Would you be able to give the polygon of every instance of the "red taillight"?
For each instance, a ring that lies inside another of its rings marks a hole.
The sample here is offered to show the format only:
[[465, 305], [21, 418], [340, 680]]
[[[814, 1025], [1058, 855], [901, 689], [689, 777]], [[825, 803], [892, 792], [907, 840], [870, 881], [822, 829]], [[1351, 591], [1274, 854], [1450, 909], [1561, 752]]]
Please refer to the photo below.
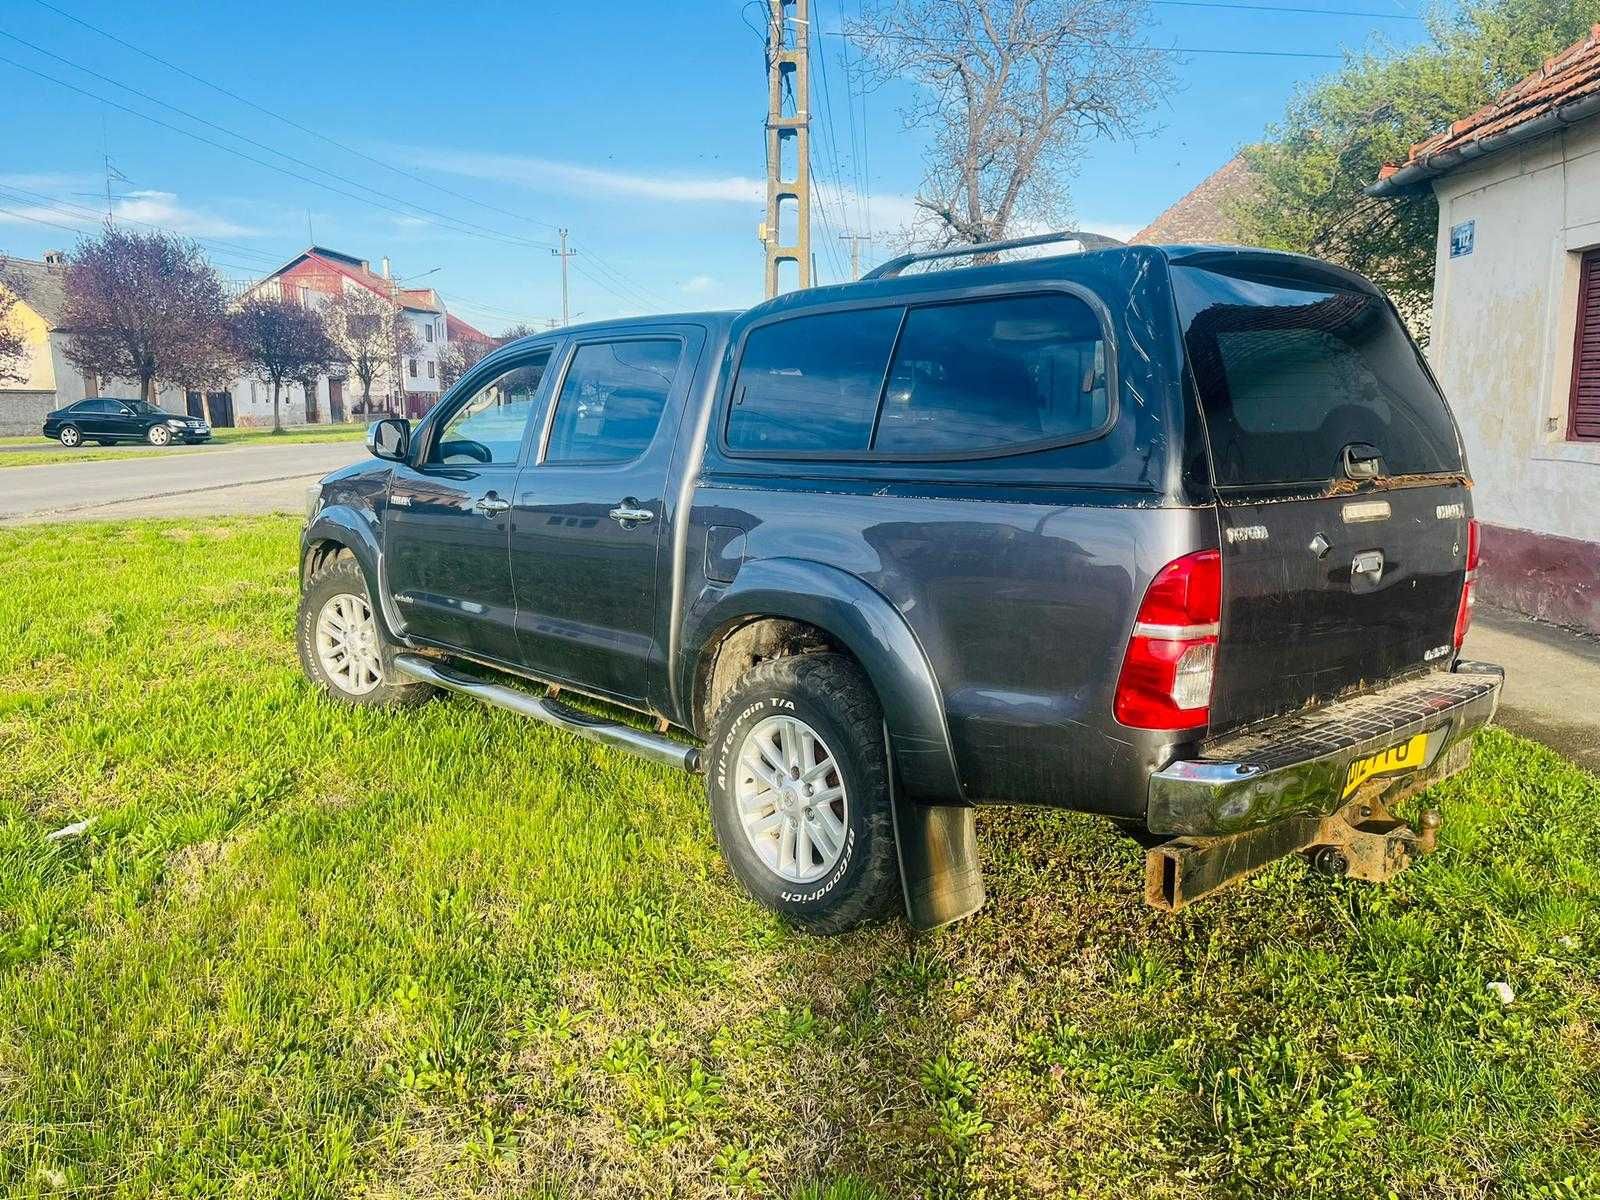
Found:
[[1219, 629], [1221, 598], [1220, 552], [1208, 550], [1187, 555], [1164, 566], [1148, 587], [1129, 640], [1114, 699], [1114, 715], [1122, 725], [1147, 729], [1188, 729], [1207, 725]]
[[1480, 559], [1480, 527], [1477, 519], [1469, 519], [1467, 526], [1467, 545], [1465, 571], [1454, 631], [1454, 649], [1459, 652], [1471, 624], [1475, 602], [1475, 588]]

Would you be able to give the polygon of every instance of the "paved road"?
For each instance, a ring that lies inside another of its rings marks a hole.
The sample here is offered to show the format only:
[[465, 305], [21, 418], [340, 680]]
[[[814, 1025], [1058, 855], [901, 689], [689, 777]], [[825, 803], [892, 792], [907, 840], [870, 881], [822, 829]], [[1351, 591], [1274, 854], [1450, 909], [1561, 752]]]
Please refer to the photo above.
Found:
[[[0, 453], [35, 453], [42, 451], [66, 452], [66, 448], [53, 439], [41, 438], [34, 442], [0, 445]], [[139, 442], [117, 442], [105, 447], [92, 442], [87, 444], [86, 450], [97, 454], [106, 451], [142, 451], [148, 454], [154, 449], [147, 443]], [[203, 443], [196, 445], [179, 444], [164, 448], [163, 453], [179, 452], [185, 453], [217, 448], [221, 443]]]
[[1466, 657], [1500, 663], [1507, 672], [1497, 724], [1546, 744], [1591, 771], [1600, 772], [1600, 640], [1483, 606], [1478, 609], [1464, 649]]
[[0, 524], [158, 516], [234, 515], [278, 511], [302, 511], [305, 485], [331, 470], [363, 458], [367, 452], [359, 442], [254, 446], [113, 460], [8, 468], [0, 472]]

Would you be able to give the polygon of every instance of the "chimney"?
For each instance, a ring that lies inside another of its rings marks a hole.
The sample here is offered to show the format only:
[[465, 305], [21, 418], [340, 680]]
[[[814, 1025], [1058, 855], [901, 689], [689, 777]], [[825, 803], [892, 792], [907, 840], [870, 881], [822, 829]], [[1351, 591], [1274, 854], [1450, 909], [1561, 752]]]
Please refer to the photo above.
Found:
[[381, 273], [383, 278], [387, 280], [391, 277], [390, 261], [388, 256], [384, 256], [381, 261]]
[[65, 267], [66, 255], [63, 250], [46, 250], [43, 255], [43, 259], [46, 266], [50, 271], [59, 272]]
[[360, 267], [363, 273], [371, 274], [370, 264], [369, 260], [360, 260]]

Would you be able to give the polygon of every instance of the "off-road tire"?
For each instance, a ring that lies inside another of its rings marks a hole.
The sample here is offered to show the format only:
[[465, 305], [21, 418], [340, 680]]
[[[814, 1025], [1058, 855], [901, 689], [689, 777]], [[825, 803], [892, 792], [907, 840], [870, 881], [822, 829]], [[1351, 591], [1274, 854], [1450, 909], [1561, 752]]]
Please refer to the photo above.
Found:
[[307, 582], [301, 597], [296, 628], [296, 643], [303, 671], [331, 700], [353, 707], [412, 707], [427, 701], [436, 691], [431, 686], [419, 683], [395, 683], [392, 662], [395, 647], [380, 640], [383, 680], [369, 692], [354, 693], [346, 689], [324, 668], [317, 650], [316, 629], [324, 604], [337, 595], [349, 595], [365, 598], [369, 607], [376, 609], [363, 571], [356, 559], [346, 552], [321, 566]]
[[76, 425], [68, 424], [62, 426], [58, 432], [58, 439], [63, 446], [69, 449], [76, 449], [82, 446], [83, 440], [81, 431]]
[[[850, 659], [837, 653], [811, 653], [768, 660], [749, 669], [724, 696], [710, 722], [707, 765], [707, 789], [714, 832], [726, 862], [745, 890], [756, 900], [804, 931], [821, 935], [841, 933], [866, 922], [886, 918], [900, 907], [901, 896], [881, 707], [863, 671]], [[755, 725], [774, 714], [796, 718], [809, 726], [830, 748], [846, 790], [845, 850], [826, 876], [804, 883], [787, 882], [762, 860], [744, 831], [736, 797], [738, 758], [746, 736]]]

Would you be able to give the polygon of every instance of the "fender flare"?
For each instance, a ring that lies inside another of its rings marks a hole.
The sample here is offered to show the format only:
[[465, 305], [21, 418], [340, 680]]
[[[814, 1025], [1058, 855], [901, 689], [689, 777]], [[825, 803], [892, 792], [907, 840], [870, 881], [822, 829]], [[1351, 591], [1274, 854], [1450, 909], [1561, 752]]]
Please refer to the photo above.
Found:
[[381, 632], [390, 642], [401, 643], [405, 639], [401, 631], [404, 624], [383, 584], [381, 543], [371, 515], [348, 504], [335, 504], [324, 507], [302, 533], [299, 563], [299, 574], [302, 590], [305, 582], [305, 563], [312, 546], [322, 542], [334, 542], [350, 550], [360, 566], [367, 581], [369, 592], [377, 600], [376, 613]]
[[928, 659], [910, 626], [887, 599], [860, 578], [830, 565], [803, 559], [779, 558], [749, 561], [741, 567], [732, 585], [704, 593], [684, 618], [677, 683], [678, 702], [692, 725], [696, 686], [707, 663], [707, 655], [729, 631], [756, 619], [777, 618], [801, 621], [824, 630], [860, 661], [882, 704], [894, 758], [906, 795], [923, 804], [967, 804], [959, 779], [940, 692]]

